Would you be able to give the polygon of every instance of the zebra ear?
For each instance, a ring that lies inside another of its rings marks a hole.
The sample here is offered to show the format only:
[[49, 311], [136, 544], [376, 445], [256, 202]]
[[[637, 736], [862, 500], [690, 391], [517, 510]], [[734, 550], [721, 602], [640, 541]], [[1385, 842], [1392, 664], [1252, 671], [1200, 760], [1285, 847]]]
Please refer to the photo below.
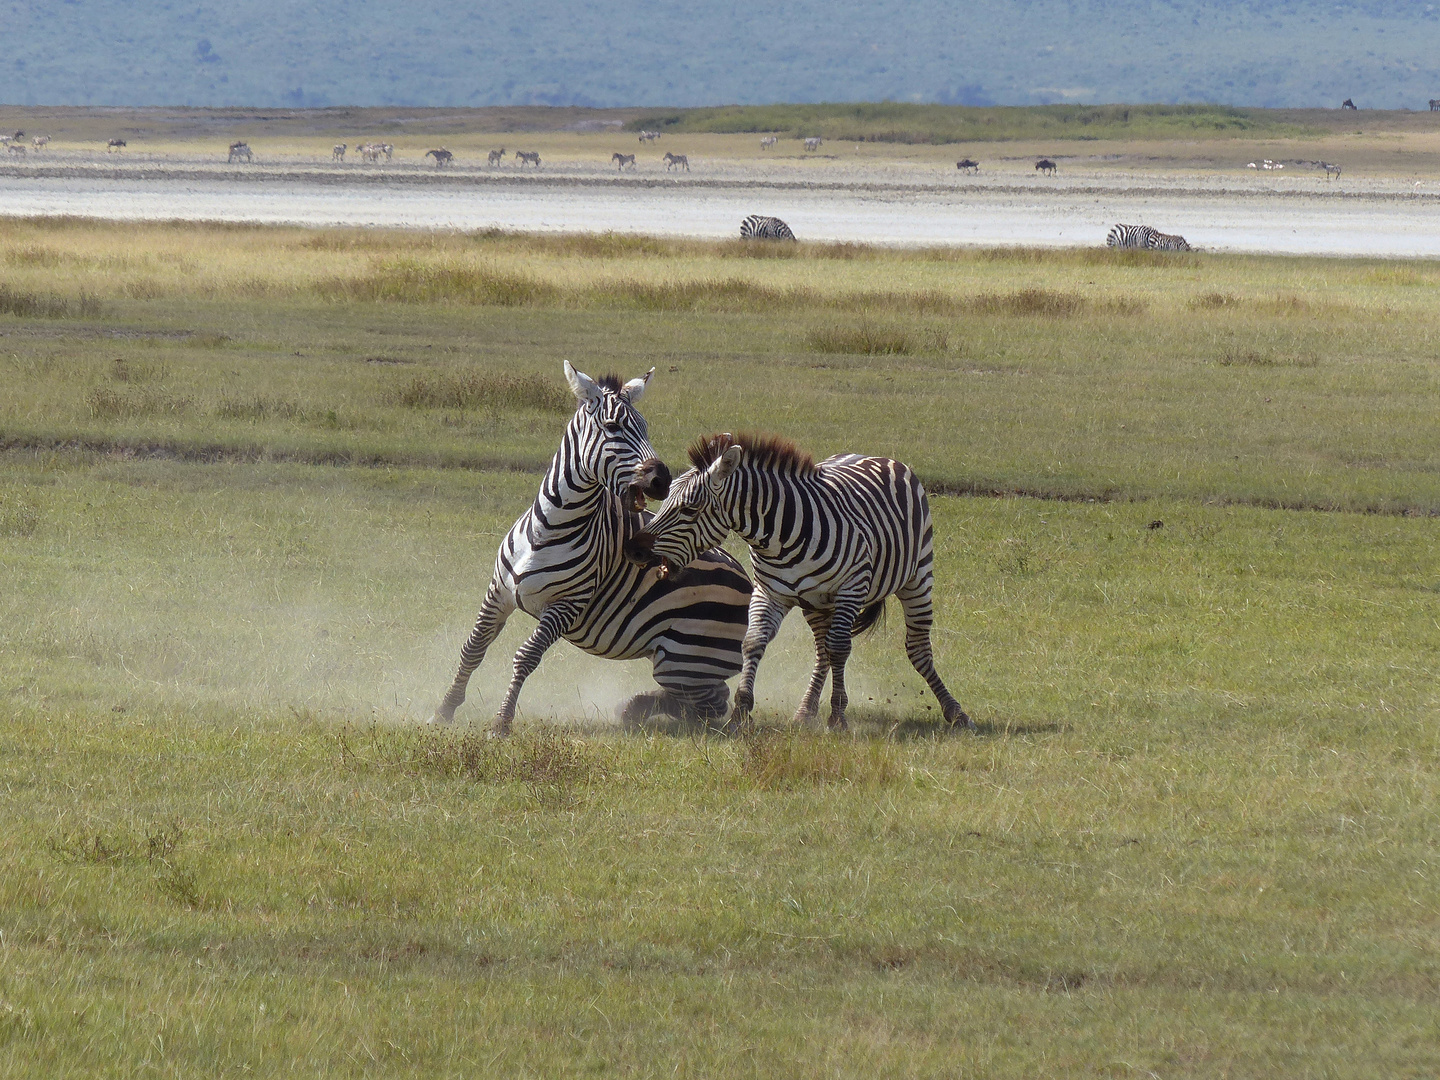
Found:
[[644, 376], [628, 381], [621, 390], [622, 395], [633, 405], [640, 399], [655, 371], [653, 366]]
[[718, 458], [711, 464], [707, 471], [707, 479], [712, 488], [719, 488], [733, 472], [740, 462], [743, 452], [741, 447], [737, 445], [732, 445]]
[[564, 363], [564, 369], [567, 382], [573, 394], [581, 405], [588, 404], [600, 400], [602, 396], [602, 391], [598, 384], [586, 374], [576, 370], [567, 359]]

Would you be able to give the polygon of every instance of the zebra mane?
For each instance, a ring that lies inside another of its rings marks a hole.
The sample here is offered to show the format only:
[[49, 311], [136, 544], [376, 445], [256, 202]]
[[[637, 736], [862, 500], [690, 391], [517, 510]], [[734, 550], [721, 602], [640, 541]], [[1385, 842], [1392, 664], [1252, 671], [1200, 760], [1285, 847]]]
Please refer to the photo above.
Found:
[[614, 393], [619, 393], [624, 385], [620, 377], [612, 373], [604, 375], [595, 380], [601, 388]]
[[738, 445], [745, 451], [747, 463], [764, 468], [771, 467], [805, 473], [816, 471], [813, 457], [801, 450], [790, 440], [780, 436], [740, 433], [736, 435], [724, 433], [698, 437], [687, 450], [690, 462], [698, 469], [705, 469], [721, 456], [731, 445]]

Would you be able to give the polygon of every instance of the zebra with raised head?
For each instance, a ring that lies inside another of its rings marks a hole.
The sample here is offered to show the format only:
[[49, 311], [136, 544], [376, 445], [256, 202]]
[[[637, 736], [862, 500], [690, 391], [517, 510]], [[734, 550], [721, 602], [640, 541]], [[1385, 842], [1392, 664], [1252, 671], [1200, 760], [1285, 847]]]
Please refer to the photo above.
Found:
[[508, 734], [522, 684], [560, 636], [595, 656], [622, 660], [649, 657], [660, 691], [634, 697], [621, 709], [621, 719], [629, 724], [660, 714], [716, 721], [723, 716], [730, 696], [725, 681], [741, 669], [740, 646], [746, 627], [751, 584], [737, 561], [720, 550], [698, 553], [682, 572], [666, 575], [636, 565], [625, 556], [624, 543], [645, 521], [636, 511], [637, 494], [664, 497], [671, 477], [649, 445], [646, 423], [635, 407], [655, 370], [622, 385], [614, 376], [594, 380], [565, 363], [565, 374], [578, 405], [532, 506], [518, 519], [499, 547], [495, 570], [474, 628], [462, 649], [460, 667], [434, 718], [448, 723], [465, 698], [468, 681], [510, 615], [517, 607], [540, 623], [515, 656], [513, 679], [493, 723], [496, 733]]
[[344, 162], [348, 148], [348, 144], [342, 143], [334, 146], [332, 150], [332, 161]]
[[540, 154], [537, 152], [516, 151], [515, 156], [518, 162], [522, 164], [532, 164], [538, 169], [541, 164]]
[[742, 239], [788, 240], [795, 242], [796, 238], [787, 223], [780, 219], [772, 216], [750, 215], [741, 222], [740, 235]]
[[886, 458], [844, 454], [816, 463], [785, 439], [724, 434], [699, 438], [688, 450], [692, 468], [676, 480], [655, 517], [627, 545], [627, 555], [645, 565], [683, 566], [702, 550], [719, 545], [732, 530], [749, 545], [755, 581], [742, 653], [743, 666], [728, 727], [741, 725], [753, 707], [756, 668], [789, 609], [800, 606], [815, 638], [816, 660], [808, 688], [794, 718], [807, 724], [817, 713], [827, 673], [832, 677], [830, 728], [844, 728], [848, 701], [844, 678], [853, 636], [878, 622], [888, 596], [897, 596], [905, 614], [907, 656], [938, 699], [947, 724], [973, 726], [934, 668], [930, 635], [933, 619], [933, 531], [927, 497], [916, 475], [904, 464]]
[[689, 172], [688, 156], [674, 154], [667, 151], [662, 160], [666, 163], [667, 173], [674, 167], [683, 167], [684, 171]]
[[1165, 234], [1152, 230], [1147, 240], [1146, 247], [1151, 250], [1170, 251], [1188, 251], [1193, 250], [1183, 236], [1172, 234]]
[[1151, 237], [1156, 231], [1150, 227], [1143, 225], [1116, 224], [1107, 234], [1106, 245], [1113, 248], [1142, 249], [1147, 248]]
[[491, 167], [497, 167], [504, 159], [506, 152], [505, 148], [491, 149], [488, 154], [488, 165]]
[[628, 166], [633, 169], [636, 163], [636, 156], [634, 153], [626, 154], [615, 152], [612, 156], [611, 162], [617, 165], [617, 171]]
[[763, 137], [759, 144], [762, 151], [774, 148], [778, 143], [778, 137], [774, 135]]

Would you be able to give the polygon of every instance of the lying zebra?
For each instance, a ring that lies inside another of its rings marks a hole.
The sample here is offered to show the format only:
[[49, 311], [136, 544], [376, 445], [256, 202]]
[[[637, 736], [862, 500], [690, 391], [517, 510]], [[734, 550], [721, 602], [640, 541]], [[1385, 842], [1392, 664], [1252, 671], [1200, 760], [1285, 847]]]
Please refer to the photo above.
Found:
[[978, 174], [979, 162], [969, 158], [965, 158], [956, 163], [957, 170]]
[[232, 163], [239, 159], [243, 159], [247, 162], [253, 161], [253, 154], [248, 144], [242, 141], [233, 142], [229, 147], [229, 154], [227, 158], [227, 163]]
[[428, 150], [424, 157], [434, 157], [436, 167], [440, 168], [453, 162], [453, 153], [444, 148]]
[[515, 151], [516, 160], [522, 164], [532, 164], [538, 169], [541, 164], [540, 154], [536, 152]]
[[506, 152], [504, 148], [490, 150], [488, 154], [488, 165], [493, 168], [503, 162]]
[[662, 160], [666, 163], [667, 172], [671, 171], [672, 167], [682, 167], [686, 172], [690, 171], [688, 163], [688, 159], [686, 155], [677, 155], [667, 151]]
[[611, 162], [617, 164], [617, 171], [626, 167], [634, 168], [636, 163], [636, 156], [634, 153], [628, 154], [622, 154], [617, 152], [612, 155]]
[[494, 732], [508, 735], [521, 688], [548, 649], [561, 637], [596, 657], [621, 660], [649, 657], [660, 691], [634, 697], [621, 708], [621, 720], [629, 725], [660, 714], [709, 721], [723, 718], [730, 698], [725, 680], [739, 672], [752, 586], [737, 561], [721, 550], [702, 552], [679, 572], [665, 575], [636, 565], [625, 556], [625, 544], [649, 519], [635, 510], [637, 493], [663, 499], [671, 477], [649, 444], [646, 422], [635, 407], [655, 369], [623, 385], [613, 376], [594, 381], [565, 362], [565, 375], [578, 404], [532, 506], [522, 514], [500, 545], [495, 570], [473, 630], [462, 648], [460, 667], [433, 720], [448, 723], [466, 696], [467, 682], [516, 608], [535, 618], [539, 624], [515, 656], [512, 681], [495, 717]]
[[796, 238], [788, 225], [781, 219], [769, 216], [751, 215], [742, 220], [740, 235], [742, 239], [786, 240], [795, 241]]

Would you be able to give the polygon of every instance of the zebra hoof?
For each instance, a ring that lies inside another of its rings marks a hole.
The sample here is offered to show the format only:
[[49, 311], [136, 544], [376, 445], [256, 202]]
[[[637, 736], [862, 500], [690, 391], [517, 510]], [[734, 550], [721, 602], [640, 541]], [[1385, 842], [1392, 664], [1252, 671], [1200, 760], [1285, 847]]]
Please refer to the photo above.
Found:
[[498, 715], [492, 724], [491, 733], [495, 738], [508, 738], [512, 732], [512, 718], [502, 715]]
[[958, 727], [970, 730], [975, 728], [974, 722], [957, 703], [945, 707], [945, 719], [947, 724], [952, 727]]
[[433, 725], [437, 724], [446, 725], [452, 723], [454, 719], [455, 707], [443, 704], [436, 709], [436, 711], [426, 723]]
[[843, 712], [837, 715], [832, 710], [832, 714], [828, 722], [828, 729], [832, 732], [844, 732], [848, 730], [848, 722], [846, 717]]

